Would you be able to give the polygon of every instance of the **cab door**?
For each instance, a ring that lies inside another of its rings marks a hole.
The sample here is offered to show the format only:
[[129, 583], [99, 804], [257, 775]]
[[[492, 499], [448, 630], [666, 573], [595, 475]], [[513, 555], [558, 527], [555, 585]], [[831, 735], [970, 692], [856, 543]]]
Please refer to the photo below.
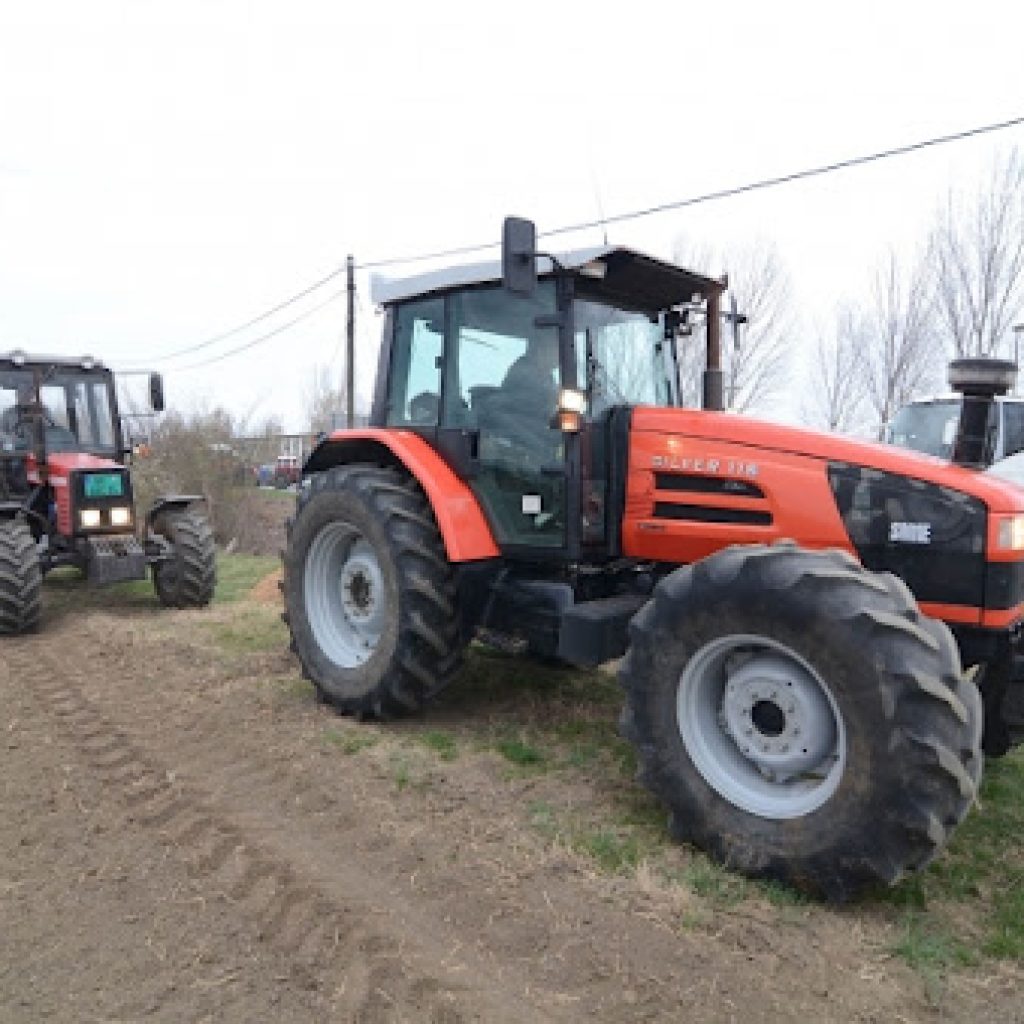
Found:
[[443, 426], [473, 438], [469, 483], [487, 516], [496, 539], [503, 549], [560, 550], [566, 547], [567, 516], [565, 443], [562, 432], [553, 426], [562, 379], [555, 280], [541, 280], [532, 296], [515, 295], [498, 285], [468, 289], [448, 294]]

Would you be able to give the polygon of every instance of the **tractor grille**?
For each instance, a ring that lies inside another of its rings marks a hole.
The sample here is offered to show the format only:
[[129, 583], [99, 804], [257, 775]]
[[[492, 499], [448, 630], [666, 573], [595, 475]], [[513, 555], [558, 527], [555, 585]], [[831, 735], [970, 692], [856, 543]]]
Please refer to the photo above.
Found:
[[708, 494], [724, 494], [744, 497], [765, 498], [764, 493], [758, 485], [749, 481], [713, 476], [666, 473], [655, 473], [655, 489], [659, 491], [669, 491]]
[[656, 473], [654, 479], [656, 493], [653, 514], [654, 518], [694, 522], [768, 526], [772, 524], [773, 518], [766, 496], [760, 486], [752, 481], [719, 476], [692, 474]]
[[21, 497], [27, 494], [29, 490], [26, 462], [24, 455], [16, 455], [0, 452], [0, 499], [8, 500]]

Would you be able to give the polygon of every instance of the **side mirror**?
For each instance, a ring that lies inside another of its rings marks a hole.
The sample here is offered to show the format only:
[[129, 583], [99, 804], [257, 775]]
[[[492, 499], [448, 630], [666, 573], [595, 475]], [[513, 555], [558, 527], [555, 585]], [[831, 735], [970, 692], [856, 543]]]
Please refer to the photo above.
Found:
[[535, 259], [536, 251], [536, 228], [533, 222], [526, 219], [509, 216], [503, 221], [502, 246], [502, 278], [505, 289], [513, 293], [528, 296], [534, 292], [537, 282]]
[[165, 401], [162, 376], [158, 373], [151, 373], [149, 380], [149, 391], [151, 408], [156, 412], [162, 412], [165, 407]]

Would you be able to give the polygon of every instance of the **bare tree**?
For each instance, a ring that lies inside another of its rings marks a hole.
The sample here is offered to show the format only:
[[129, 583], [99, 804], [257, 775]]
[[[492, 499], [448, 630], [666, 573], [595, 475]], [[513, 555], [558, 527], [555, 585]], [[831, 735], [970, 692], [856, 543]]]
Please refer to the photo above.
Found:
[[313, 367], [311, 381], [305, 395], [309, 432], [313, 434], [332, 431], [346, 410], [346, 393], [344, 383], [340, 380], [330, 366], [317, 364]]
[[[711, 255], [709, 250], [694, 250], [678, 242], [674, 250], [677, 261], [709, 276], [718, 276], [711, 268], [717, 265], [728, 270], [729, 290], [724, 297], [727, 311], [730, 296], [735, 298], [738, 312], [748, 319], [734, 334], [726, 322], [722, 345], [725, 403], [727, 408], [742, 412], [771, 408], [785, 386], [789, 363], [789, 351], [792, 332], [792, 293], [788, 275], [774, 245], [761, 242], [717, 257]], [[681, 345], [681, 373], [684, 397], [698, 397], [701, 393], [700, 379], [704, 364], [704, 328], [694, 332], [690, 345]]]
[[1011, 328], [1024, 309], [1024, 160], [1016, 149], [994, 163], [985, 182], [971, 198], [951, 191], [939, 212], [931, 235], [930, 264], [935, 283], [937, 312], [955, 356], [991, 356], [1005, 350]]
[[926, 262], [918, 262], [908, 273], [902, 269], [894, 253], [890, 253], [887, 262], [876, 275], [872, 303], [856, 330], [862, 337], [866, 356], [865, 381], [869, 405], [874, 415], [876, 435], [881, 439], [885, 425], [899, 408], [917, 393], [933, 385], [940, 376], [944, 356], [936, 340], [931, 280]]
[[239, 509], [235, 492], [240, 485], [249, 482], [245, 464], [239, 457], [236, 445], [237, 432], [234, 418], [221, 407], [184, 414], [174, 411], [165, 414], [154, 424], [148, 456], [138, 459], [133, 465], [133, 482], [140, 505], [145, 506], [159, 493], [180, 493], [201, 495], [205, 499], [207, 513], [219, 542], [223, 543], [238, 534]]
[[865, 333], [856, 310], [848, 306], [839, 311], [833, 334], [819, 334], [812, 355], [807, 395], [802, 412], [805, 421], [836, 433], [853, 433], [862, 422], [866, 397], [865, 376], [868, 362], [864, 343]]

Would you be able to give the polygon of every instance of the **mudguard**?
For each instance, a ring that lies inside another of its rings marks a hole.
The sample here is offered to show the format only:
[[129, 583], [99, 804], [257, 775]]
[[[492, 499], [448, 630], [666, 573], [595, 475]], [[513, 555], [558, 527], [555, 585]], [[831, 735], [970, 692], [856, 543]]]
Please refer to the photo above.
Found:
[[202, 495], [165, 495], [158, 498], [147, 512], [146, 517], [147, 524], [151, 525], [156, 518], [165, 511], [177, 511], [182, 510], [192, 505], [206, 501]]
[[413, 432], [391, 429], [367, 428], [363, 429], [337, 431], [326, 438], [314, 449], [303, 467], [303, 476], [348, 463], [359, 462], [402, 466], [417, 480], [427, 496], [439, 526], [449, 560], [454, 563], [496, 558], [501, 554], [474, 494], [426, 440]]

